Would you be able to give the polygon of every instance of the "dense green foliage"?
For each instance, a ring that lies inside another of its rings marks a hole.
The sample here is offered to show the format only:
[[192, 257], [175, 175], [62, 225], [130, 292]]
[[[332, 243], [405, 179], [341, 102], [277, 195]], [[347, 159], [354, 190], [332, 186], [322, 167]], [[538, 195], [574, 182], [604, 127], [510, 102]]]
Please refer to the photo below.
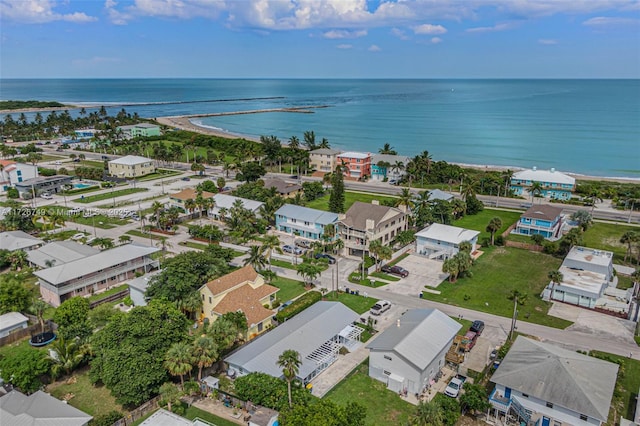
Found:
[[19, 100], [7, 100], [5, 101], [0, 101], [0, 110], [13, 110], [33, 108], [41, 108], [60, 107], [64, 107], [65, 105], [61, 103], [53, 101], [45, 101], [29, 100], [25, 101]]
[[342, 170], [342, 166], [338, 166], [331, 177], [331, 183], [332, 187], [330, 191], [329, 204], [329, 211], [336, 213], [344, 213], [345, 209], [344, 178]]
[[29, 394], [38, 390], [43, 384], [39, 377], [50, 372], [50, 363], [47, 358], [45, 352], [35, 349], [28, 345], [19, 345], [0, 359], [0, 371], [4, 380], [19, 388], [23, 392]]
[[87, 298], [77, 296], [66, 300], [57, 308], [54, 314], [54, 321], [59, 327], [58, 332], [64, 339], [71, 340], [77, 337], [82, 340], [89, 336], [92, 330], [88, 320], [90, 308], [89, 301]]
[[242, 163], [240, 167], [240, 172], [237, 176], [237, 180], [248, 182], [254, 182], [256, 181], [266, 174], [266, 170], [260, 163], [256, 161]]
[[[288, 407], [287, 385], [285, 381], [271, 376], [264, 373], [252, 373], [245, 376], [238, 377], [234, 382], [234, 386], [237, 396], [244, 400], [249, 400], [254, 403], [280, 411]], [[292, 386], [292, 398], [294, 406], [307, 404], [314, 398], [310, 393], [300, 386]]]
[[9, 274], [2, 274], [0, 277], [0, 314], [11, 312], [26, 312], [30, 306], [33, 299], [33, 294], [21, 281], [21, 280]]
[[291, 318], [314, 304], [322, 299], [321, 293], [316, 291], [311, 291], [296, 299], [293, 303], [277, 313], [275, 317], [276, 320], [281, 323]]
[[439, 392], [433, 399], [434, 403], [438, 406], [442, 414], [442, 418], [444, 426], [454, 426], [457, 422], [459, 418], [461, 413], [461, 409], [460, 404], [457, 399], [449, 397]]
[[488, 396], [485, 388], [480, 385], [467, 382], [463, 386], [464, 392], [460, 397], [460, 403], [471, 410], [475, 410], [479, 412], [486, 412], [491, 406], [488, 400]]
[[128, 314], [121, 317], [119, 321], [112, 321], [94, 335], [92, 342], [95, 357], [91, 362], [90, 376], [93, 383], [102, 382], [109, 388], [118, 402], [124, 405], [138, 405], [157, 394], [161, 385], [168, 379], [168, 374], [161, 362], [170, 346], [186, 338], [188, 322], [185, 316], [170, 304], [152, 300], [148, 306], [134, 308]]
[[345, 406], [341, 406], [329, 400], [320, 399], [322, 400], [314, 400], [307, 405], [294, 405], [293, 408], [281, 411], [279, 418], [280, 424], [284, 426], [364, 426], [366, 417], [366, 408], [360, 404], [355, 402], [350, 402]]
[[112, 426], [116, 421], [120, 420], [123, 416], [123, 414], [117, 411], [111, 411], [111, 412], [96, 417], [89, 422], [89, 426]]
[[197, 238], [208, 240], [211, 242], [217, 242], [221, 240], [223, 236], [223, 232], [216, 226], [211, 224], [200, 226], [202, 225], [189, 225], [188, 228], [189, 235], [192, 237]]
[[324, 195], [324, 188], [322, 182], [305, 182], [302, 184], [304, 195], [304, 197], [307, 202], [312, 201]]

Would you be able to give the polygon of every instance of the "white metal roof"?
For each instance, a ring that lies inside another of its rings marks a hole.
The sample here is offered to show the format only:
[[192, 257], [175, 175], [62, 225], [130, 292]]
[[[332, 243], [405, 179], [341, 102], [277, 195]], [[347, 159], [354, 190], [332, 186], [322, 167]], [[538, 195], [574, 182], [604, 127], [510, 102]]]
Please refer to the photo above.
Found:
[[578, 246], [574, 246], [570, 251], [565, 258], [565, 262], [568, 260], [588, 264], [602, 266], [608, 266], [612, 264], [613, 258], [613, 253], [609, 251], [599, 250]]
[[42, 268], [46, 267], [47, 260], [55, 261], [52, 266], [56, 266], [97, 254], [101, 251], [88, 245], [80, 244], [73, 241], [53, 241], [37, 249], [28, 252], [28, 261]]
[[37, 426], [41, 425], [56, 426], [85, 426], [93, 417], [72, 406], [64, 403], [46, 393], [39, 391], [27, 396], [16, 390], [13, 390], [6, 395], [0, 398], [0, 417], [3, 425], [20, 426]]
[[605, 422], [608, 417], [611, 401], [617, 378], [618, 366], [619, 365], [555, 346], [519, 336], [492, 377], [491, 381], [537, 398]]
[[480, 232], [443, 224], [433, 223], [416, 234], [416, 238], [424, 238], [446, 242], [454, 244], [458, 244], [464, 241], [470, 241], [481, 233]]
[[514, 173], [512, 179], [518, 180], [543, 182], [566, 184], [575, 184], [575, 178], [554, 170], [555, 169], [547, 170], [529, 169]]
[[352, 152], [343, 152], [345, 153], [338, 154], [337, 157], [340, 158], [342, 157], [347, 158], [365, 159], [371, 156], [371, 154], [370, 153]]
[[217, 193], [213, 197], [215, 204], [213, 209], [216, 214], [222, 208], [229, 210], [237, 200], [241, 201], [245, 209], [255, 212], [264, 204], [258, 201], [237, 197], [225, 194]]
[[193, 426], [193, 422], [176, 414], [161, 408], [141, 423], [140, 426]]
[[0, 315], [0, 330], [4, 330], [12, 328], [15, 326], [28, 321], [28, 318], [22, 314], [18, 312], [11, 312]]
[[390, 326], [365, 347], [373, 351], [388, 351], [397, 353], [421, 371], [425, 369], [442, 350], [450, 345], [452, 340], [462, 325], [452, 319], [437, 309], [412, 309], [399, 318], [398, 322]]
[[335, 213], [327, 212], [306, 207], [290, 204], [285, 204], [275, 212], [275, 214], [302, 221], [309, 222], [314, 224], [317, 223], [322, 225], [326, 225], [337, 222], [339, 216]]
[[139, 156], [132, 155], [128, 155], [108, 162], [111, 164], [134, 165], [152, 162], [153, 160], [148, 158]]
[[84, 276], [97, 271], [106, 269], [146, 255], [149, 255], [161, 250], [158, 248], [140, 245], [131, 243], [100, 252], [94, 255], [73, 261], [65, 264], [34, 272], [35, 275], [49, 283], [55, 285], [64, 283], [70, 280]]
[[141, 276], [128, 281], [127, 283], [130, 288], [133, 288], [143, 293], [145, 292], [149, 285], [152, 278], [162, 272], [158, 269], [157, 271], [153, 271]]
[[325, 343], [338, 334], [347, 326], [359, 318], [358, 314], [339, 302], [320, 301], [282, 324], [245, 345], [224, 360], [228, 363], [240, 367], [249, 372], [262, 372], [275, 377], [282, 377], [282, 370], [276, 363], [279, 356], [286, 350], [290, 349], [299, 352], [302, 363], [299, 370], [298, 377], [305, 377], [318, 368], [317, 364], [308, 357]]
[[9, 231], [0, 233], [0, 249], [4, 250], [13, 251], [19, 250], [35, 246], [35, 245], [42, 244], [44, 241], [34, 237], [22, 231]]
[[387, 162], [392, 166], [397, 162], [402, 162], [405, 166], [410, 161], [410, 157], [401, 155], [383, 154], [372, 154], [372, 163], [375, 164], [382, 161]]

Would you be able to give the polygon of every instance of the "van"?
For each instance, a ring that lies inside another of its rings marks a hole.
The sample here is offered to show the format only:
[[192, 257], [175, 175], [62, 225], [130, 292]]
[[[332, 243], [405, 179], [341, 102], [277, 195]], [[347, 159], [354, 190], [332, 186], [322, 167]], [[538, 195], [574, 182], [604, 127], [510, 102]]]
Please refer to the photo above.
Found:
[[370, 314], [378, 316], [390, 309], [391, 305], [390, 301], [383, 300], [382, 301], [378, 301], [370, 310]]

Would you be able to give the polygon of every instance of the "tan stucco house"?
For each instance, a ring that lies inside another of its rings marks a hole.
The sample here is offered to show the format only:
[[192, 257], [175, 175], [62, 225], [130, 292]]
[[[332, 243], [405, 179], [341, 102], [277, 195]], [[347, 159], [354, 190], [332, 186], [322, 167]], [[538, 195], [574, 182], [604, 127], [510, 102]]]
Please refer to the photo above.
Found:
[[156, 169], [153, 160], [145, 157], [129, 155], [108, 162], [109, 174], [116, 177], [133, 178], [143, 176], [149, 174], [154, 173]]

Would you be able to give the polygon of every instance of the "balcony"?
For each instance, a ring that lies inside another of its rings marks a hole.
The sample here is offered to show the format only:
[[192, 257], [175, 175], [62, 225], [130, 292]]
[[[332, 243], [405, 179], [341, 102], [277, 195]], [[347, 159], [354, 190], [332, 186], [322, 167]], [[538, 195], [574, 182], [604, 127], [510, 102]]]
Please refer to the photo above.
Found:
[[494, 408], [501, 412], [508, 413], [509, 409], [510, 409], [512, 400], [509, 398], [507, 398], [503, 395], [495, 388], [492, 392], [490, 396], [489, 401]]

